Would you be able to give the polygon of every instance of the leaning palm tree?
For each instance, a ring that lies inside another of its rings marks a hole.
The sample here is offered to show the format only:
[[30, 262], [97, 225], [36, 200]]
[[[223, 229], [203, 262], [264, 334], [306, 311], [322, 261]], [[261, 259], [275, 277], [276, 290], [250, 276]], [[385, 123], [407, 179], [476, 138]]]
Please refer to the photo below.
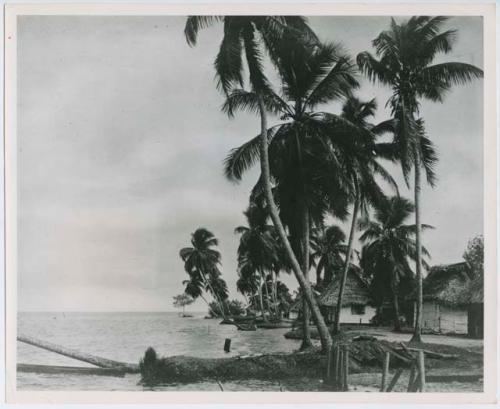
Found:
[[219, 244], [217, 238], [208, 230], [204, 228], [198, 228], [191, 236], [191, 243], [192, 247], [186, 247], [181, 249], [179, 254], [184, 263], [184, 268], [190, 279], [184, 282], [186, 285], [186, 293], [194, 298], [202, 295], [203, 291], [208, 291], [212, 296], [218, 305], [225, 319], [224, 310], [224, 305], [228, 295], [227, 286], [222, 278], [219, 268], [221, 260], [221, 256], [219, 251], [214, 248]]
[[457, 62], [433, 63], [437, 54], [450, 52], [457, 33], [456, 30], [441, 30], [448, 17], [415, 16], [399, 25], [393, 18], [389, 29], [381, 33], [372, 43], [376, 51], [376, 58], [368, 52], [361, 52], [357, 58], [359, 67], [372, 80], [388, 86], [393, 90], [389, 102], [396, 125], [394, 141], [398, 144], [401, 164], [407, 184], [409, 183], [409, 174], [412, 166], [414, 170], [414, 189], [417, 251], [416, 264], [417, 286], [417, 314], [412, 342], [421, 342], [422, 314], [422, 257], [420, 200], [421, 184], [421, 168], [425, 168], [428, 183], [434, 185], [433, 165], [438, 158], [432, 155], [425, 158], [425, 151], [430, 148], [430, 141], [425, 137], [424, 122], [419, 116], [419, 107], [421, 100], [427, 99], [434, 102], [443, 102], [444, 95], [454, 85], [461, 85], [483, 76], [483, 71], [473, 65]]
[[227, 95], [234, 87], [243, 86], [243, 56], [246, 60], [249, 74], [249, 84], [257, 97], [256, 109], [259, 113], [261, 121], [261, 132], [259, 138], [259, 145], [261, 172], [261, 178], [270, 215], [287, 255], [292, 269], [297, 279], [312, 312], [313, 318], [317, 326], [323, 349], [328, 350], [332, 343], [329, 332], [316, 302], [309, 282], [305, 276], [289, 241], [273, 196], [269, 164], [267, 121], [267, 109], [264, 96], [270, 88], [269, 82], [264, 72], [262, 61], [263, 57], [262, 46], [266, 49], [273, 63], [277, 64], [280, 58], [280, 52], [284, 49], [285, 45], [300, 48], [310, 46], [318, 41], [315, 35], [310, 29], [303, 18], [299, 16], [192, 16], [187, 19], [185, 30], [186, 38], [189, 44], [195, 45], [199, 30], [212, 24], [217, 21], [222, 21], [224, 25], [224, 34], [219, 53], [216, 58], [215, 65], [219, 88]]
[[364, 102], [351, 95], [342, 106], [342, 117], [359, 128], [366, 130], [363, 134], [356, 133], [348, 134], [350, 143], [344, 150], [344, 156], [346, 156], [346, 173], [352, 184], [352, 200], [353, 204], [351, 224], [348, 241], [347, 250], [340, 282], [337, 304], [334, 320], [333, 332], [337, 334], [340, 330], [340, 315], [347, 276], [351, 260], [355, 230], [359, 211], [366, 215], [369, 204], [377, 204], [386, 198], [376, 179], [377, 176], [381, 178], [396, 192], [398, 191], [397, 185], [392, 177], [378, 161], [378, 157], [395, 160], [394, 151], [392, 144], [382, 143], [376, 144], [377, 136], [391, 130], [386, 121], [375, 126], [367, 121], [374, 116], [377, 106], [375, 99]]
[[[262, 290], [266, 291], [266, 300], [269, 308], [269, 300], [268, 288], [265, 284], [267, 275], [272, 272], [277, 262], [277, 245], [275, 239], [273, 226], [267, 225], [267, 212], [255, 204], [251, 203], [245, 214], [249, 226], [239, 226], [235, 229], [235, 233], [240, 234], [240, 243], [237, 250], [238, 256], [238, 271], [243, 288], [251, 288], [256, 287], [258, 292], [262, 315], [266, 321]], [[270, 307], [267, 312], [271, 313]]]
[[[281, 78], [281, 88], [279, 93], [269, 88], [264, 95], [264, 102], [268, 110], [280, 116], [283, 122], [268, 129], [270, 173], [275, 183], [276, 200], [279, 204], [281, 219], [290, 232], [290, 241], [295, 253], [300, 256], [303, 273], [307, 281], [310, 264], [310, 236], [311, 224], [321, 224], [327, 212], [341, 218], [346, 214], [345, 190], [350, 187], [342, 181], [344, 162], [343, 151], [348, 144], [352, 145], [344, 135], [348, 130], [353, 133], [361, 131], [340, 116], [317, 111], [320, 105], [347, 97], [358, 84], [355, 77], [355, 65], [337, 44], [320, 44], [310, 48], [285, 47], [279, 57], [277, 68]], [[258, 146], [260, 139], [256, 137], [230, 153], [226, 161], [226, 175], [233, 180], [239, 180], [243, 172], [254, 163], [260, 153]], [[237, 89], [230, 93], [222, 109], [232, 116], [236, 110], [256, 111], [260, 97], [254, 92]], [[311, 345], [308, 326], [309, 311], [305, 296], [303, 298], [303, 349]]]
[[[383, 293], [385, 288], [389, 287], [392, 297], [394, 312], [394, 324], [396, 332], [401, 330], [398, 297], [400, 283], [406, 281], [412, 281], [414, 276], [413, 272], [409, 264], [409, 260], [417, 260], [417, 246], [415, 238], [417, 229], [417, 225], [409, 225], [405, 223], [415, 210], [414, 205], [404, 197], [395, 196], [381, 202], [375, 206], [374, 218], [371, 220], [366, 217], [359, 221], [359, 227], [363, 232], [359, 239], [364, 245], [362, 252], [362, 266], [366, 273], [371, 276], [372, 285], [378, 289], [378, 293]], [[426, 248], [422, 247], [423, 255], [429, 256]], [[432, 227], [424, 224], [420, 227], [426, 229]]]

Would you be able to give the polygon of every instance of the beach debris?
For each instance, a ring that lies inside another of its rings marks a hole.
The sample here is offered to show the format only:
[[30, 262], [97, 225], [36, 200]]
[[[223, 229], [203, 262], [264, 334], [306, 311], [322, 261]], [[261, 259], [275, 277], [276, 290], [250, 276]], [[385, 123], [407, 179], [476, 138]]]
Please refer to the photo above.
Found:
[[230, 338], [226, 338], [224, 344], [224, 350], [227, 354], [228, 353], [230, 352], [231, 340]]

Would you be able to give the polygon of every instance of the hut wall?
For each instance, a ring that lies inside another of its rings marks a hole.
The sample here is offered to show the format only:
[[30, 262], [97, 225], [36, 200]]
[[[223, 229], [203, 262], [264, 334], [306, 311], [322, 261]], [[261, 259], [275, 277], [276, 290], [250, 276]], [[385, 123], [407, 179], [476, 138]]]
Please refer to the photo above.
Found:
[[468, 311], [468, 333], [469, 337], [476, 338], [483, 338], [484, 334], [484, 317], [483, 304], [475, 303], [469, 306]]
[[426, 301], [423, 305], [423, 325], [424, 329], [432, 330], [437, 332], [446, 333], [466, 334], [468, 330], [467, 311], [465, 308], [455, 307], [451, 307], [440, 304], [434, 301]]
[[350, 306], [343, 307], [340, 313], [340, 322], [348, 324], [369, 324], [371, 319], [372, 319], [376, 312], [375, 308], [372, 307], [365, 304], [364, 309], [364, 314], [355, 314]]

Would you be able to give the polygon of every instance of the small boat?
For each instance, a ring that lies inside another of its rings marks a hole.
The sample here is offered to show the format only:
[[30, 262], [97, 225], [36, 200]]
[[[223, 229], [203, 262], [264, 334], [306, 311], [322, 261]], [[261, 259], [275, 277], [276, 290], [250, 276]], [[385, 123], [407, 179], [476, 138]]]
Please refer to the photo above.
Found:
[[257, 326], [253, 323], [245, 324], [237, 324], [235, 323], [236, 327], [237, 325], [238, 330], [245, 331], [255, 331], [257, 330]]
[[251, 322], [255, 321], [255, 318], [257, 317], [250, 315], [251, 316], [242, 315], [240, 316], [234, 316], [231, 318], [235, 321], [233, 322], [240, 323]]

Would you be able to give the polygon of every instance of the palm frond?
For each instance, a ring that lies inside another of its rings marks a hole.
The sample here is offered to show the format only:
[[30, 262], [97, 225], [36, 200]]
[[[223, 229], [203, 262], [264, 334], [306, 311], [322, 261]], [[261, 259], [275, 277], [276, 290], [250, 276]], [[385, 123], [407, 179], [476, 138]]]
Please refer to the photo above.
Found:
[[417, 91], [419, 95], [434, 101], [442, 101], [442, 95], [454, 85], [464, 85], [476, 79], [482, 78], [484, 74], [482, 70], [470, 64], [455, 62], [446, 62], [425, 67], [421, 71], [416, 83], [417, 87]]
[[242, 46], [241, 33], [242, 27], [239, 25], [237, 20], [228, 18], [224, 22], [224, 36], [214, 63], [217, 79], [217, 88], [220, 89], [227, 95], [234, 86], [243, 86], [242, 69], [243, 71], [242, 52], [243, 48]]
[[366, 75], [373, 82], [379, 82], [384, 85], [390, 85], [394, 82], [395, 74], [391, 68], [385, 65], [374, 57], [368, 52], [363, 52], [358, 54], [356, 61], [360, 71]]
[[217, 21], [223, 20], [224, 16], [188, 16], [186, 22], [184, 32], [186, 40], [190, 46], [195, 46], [197, 41], [197, 37], [199, 30], [203, 29], [208, 27]]
[[[237, 110], [244, 111], [255, 114], [259, 114], [260, 110], [259, 103], [259, 97], [255, 92], [251, 92], [241, 89], [233, 89], [228, 95], [221, 108], [222, 112], [226, 113], [230, 117], [234, 117], [234, 115]], [[267, 111], [274, 114], [287, 113], [291, 113], [286, 103], [274, 93], [261, 96]]]
[[254, 31], [253, 26], [246, 25], [242, 32], [245, 54], [247, 62], [252, 89], [257, 92], [266, 94], [271, 92], [271, 87], [264, 73], [263, 66], [263, 60], [261, 51], [260, 51]]
[[[257, 135], [239, 147], [232, 149], [224, 161], [224, 173], [227, 178], [232, 181], [240, 181], [244, 173], [252, 167], [260, 158], [260, 141], [261, 135]], [[268, 129], [267, 134], [270, 141], [273, 137], [277, 128], [282, 125], [277, 125]]]
[[349, 96], [353, 90], [359, 87], [359, 83], [356, 78], [356, 68], [351, 59], [345, 56], [340, 56], [335, 64], [324, 77], [319, 79], [312, 89], [309, 96], [304, 104], [312, 109], [319, 104]]

